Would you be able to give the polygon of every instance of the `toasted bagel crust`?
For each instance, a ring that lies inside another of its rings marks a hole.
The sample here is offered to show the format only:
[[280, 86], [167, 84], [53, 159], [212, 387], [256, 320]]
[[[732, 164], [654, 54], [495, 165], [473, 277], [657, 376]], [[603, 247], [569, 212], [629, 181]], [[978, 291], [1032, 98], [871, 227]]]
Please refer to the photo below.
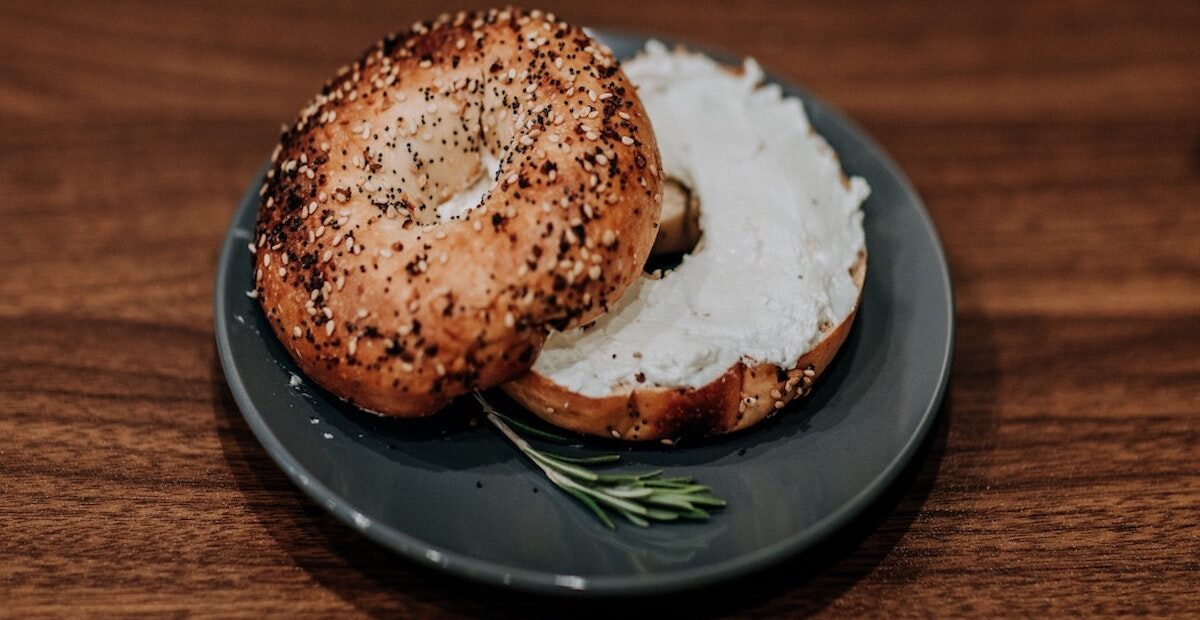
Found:
[[[253, 250], [257, 293], [275, 333], [310, 379], [363, 409], [400, 416], [429, 415], [458, 394], [495, 385], [527, 370], [552, 327], [564, 330], [595, 318], [638, 277], [655, 236], [661, 200], [661, 164], [651, 128], [634, 89], [608, 50], [581, 31], [542, 12], [507, 9], [445, 16], [379, 42], [358, 61], [342, 69], [283, 135], [263, 189]], [[483, 149], [500, 158], [499, 172], [480, 206], [455, 219], [438, 219], [437, 205], [479, 178]]]
[[[790, 369], [773, 364], [737, 362], [716, 379], [698, 388], [647, 387], [623, 390], [604, 397], [588, 397], [571, 391], [533, 370], [501, 386], [505, 392], [532, 412], [551, 424], [581, 433], [633, 441], [670, 440], [685, 436], [719, 435], [745, 429], [770, 416], [792, 401], [810, 394], [814, 382], [827, 368], [848, 335], [857, 312], [858, 303], [842, 322], [828, 330], [815, 347], [800, 357]], [[866, 269], [865, 249], [851, 271], [861, 299]]]

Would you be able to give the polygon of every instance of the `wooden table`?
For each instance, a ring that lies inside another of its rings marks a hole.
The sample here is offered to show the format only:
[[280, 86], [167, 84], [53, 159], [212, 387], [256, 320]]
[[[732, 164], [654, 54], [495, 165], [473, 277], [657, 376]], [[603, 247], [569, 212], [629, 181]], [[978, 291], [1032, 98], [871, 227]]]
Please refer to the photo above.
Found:
[[[957, 295], [958, 334], [952, 383], [937, 429], [919, 459], [869, 514], [816, 551], [767, 573], [706, 593], [636, 604], [675, 614], [873, 614], [1198, 613], [1200, 602], [1200, 2], [788, 4], [672, 1], [631, 3], [579, 2], [553, 9], [577, 22], [667, 33], [749, 54], [847, 111], [892, 153], [926, 200], [947, 249]], [[277, 130], [333, 70], [385, 31], [436, 13], [441, 2], [221, 4], [42, 2], [0, 4], [0, 421], [0, 615], [154, 613], [357, 615], [580, 614], [584, 608], [499, 592], [416, 568], [344, 528], [292, 487], [256, 443], [229, 396], [214, 353], [211, 296], [217, 249], [237, 199], [272, 146]], [[596, 615], [625, 614], [626, 606], [586, 605]]]

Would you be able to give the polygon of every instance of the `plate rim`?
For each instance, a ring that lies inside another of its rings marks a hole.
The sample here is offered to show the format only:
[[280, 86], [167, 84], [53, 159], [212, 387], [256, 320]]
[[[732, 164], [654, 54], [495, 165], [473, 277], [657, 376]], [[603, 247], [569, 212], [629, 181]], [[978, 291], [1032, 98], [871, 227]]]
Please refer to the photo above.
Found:
[[[705, 566], [652, 574], [587, 577], [539, 571], [502, 564], [437, 547], [381, 522], [363, 530], [354, 525], [363, 516], [304, 467], [269, 429], [237, 371], [229, 335], [231, 326], [222, 305], [230, 289], [229, 272], [239, 240], [235, 233], [243, 206], [254, 198], [266, 168], [265, 163], [232, 213], [217, 260], [213, 297], [214, 334], [222, 371], [236, 405], [257, 440], [294, 485], [353, 530], [418, 564], [493, 586], [549, 595], [595, 597], [652, 595], [702, 587], [761, 570], [808, 549], [856, 517], [889, 487], [916, 453], [933, 424], [946, 391], [952, 363], [955, 331], [955, 298], [944, 248], [922, 198], [890, 155], [849, 116], [790, 81], [766, 71], [764, 79], [801, 94], [807, 110], [814, 103], [861, 141], [881, 166], [913, 200], [924, 233], [930, 238], [939, 269], [937, 274], [945, 292], [946, 330], [937, 383], [917, 426], [903, 447], [870, 483], [828, 516], [784, 539], [739, 556]], [[661, 37], [633, 30], [589, 28], [600, 39], [659, 40], [671, 46], [680, 45], [724, 61], [746, 57], [677, 37]]]

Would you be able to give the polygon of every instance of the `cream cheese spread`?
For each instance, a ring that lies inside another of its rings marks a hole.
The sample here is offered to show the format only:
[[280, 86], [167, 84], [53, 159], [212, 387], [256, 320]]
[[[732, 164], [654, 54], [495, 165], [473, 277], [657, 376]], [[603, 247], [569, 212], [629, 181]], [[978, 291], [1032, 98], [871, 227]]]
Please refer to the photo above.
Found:
[[682, 182], [699, 198], [701, 240], [680, 265], [659, 279], [643, 277], [601, 318], [588, 327], [551, 335], [532, 369], [571, 391], [593, 397], [649, 386], [700, 387], [715, 379], [740, 360], [770, 363], [789, 369], [822, 339], [821, 325], [838, 325], [852, 310], [859, 293], [849, 273], [864, 245], [861, 204], [870, 192], [865, 180], [855, 177], [845, 184], [838, 160], [826, 142], [812, 130], [800, 100], [784, 96], [777, 84], [762, 85], [763, 71], [749, 58], [738, 73], [700, 54], [669, 50], [659, 42], [651, 42], [640, 56], [623, 65], [648, 112], [661, 150], [665, 174]]

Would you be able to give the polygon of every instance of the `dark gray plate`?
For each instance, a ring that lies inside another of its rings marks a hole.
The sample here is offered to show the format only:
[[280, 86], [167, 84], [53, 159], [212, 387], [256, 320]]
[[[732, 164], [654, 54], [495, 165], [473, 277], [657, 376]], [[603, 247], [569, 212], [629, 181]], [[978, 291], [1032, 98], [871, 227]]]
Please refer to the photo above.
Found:
[[[471, 427], [464, 400], [448, 413], [423, 421], [386, 420], [357, 411], [306, 381], [270, 330], [256, 302], [245, 295], [253, 281], [247, 247], [254, 224], [260, 178], [253, 182], [234, 218], [221, 253], [215, 289], [215, 328], [220, 357], [232, 393], [254, 434], [291, 479], [320, 504], [366, 536], [419, 563], [481, 581], [531, 591], [605, 595], [662, 592], [706, 584], [750, 572], [809, 547], [852, 518], [882, 492], [913, 455], [934, 419], [949, 373], [953, 325], [953, 305], [947, 266], [935, 231], [911, 185], [880, 148], [850, 121], [798, 88], [785, 84], [786, 91], [803, 99], [813, 124], [837, 151], [847, 173], [866, 177], [873, 191], [864, 205], [869, 266], [861, 310], [847, 343], [809, 401], [741, 435], [674, 448], [623, 448], [623, 469], [666, 469], [672, 474], [697, 476], [731, 504], [707, 523], [605, 529], [590, 513], [556, 490], [494, 431]], [[642, 37], [598, 32], [621, 58], [641, 48]], [[516, 407], [496, 396], [502, 407]], [[588, 448], [613, 450], [602, 443]]]

